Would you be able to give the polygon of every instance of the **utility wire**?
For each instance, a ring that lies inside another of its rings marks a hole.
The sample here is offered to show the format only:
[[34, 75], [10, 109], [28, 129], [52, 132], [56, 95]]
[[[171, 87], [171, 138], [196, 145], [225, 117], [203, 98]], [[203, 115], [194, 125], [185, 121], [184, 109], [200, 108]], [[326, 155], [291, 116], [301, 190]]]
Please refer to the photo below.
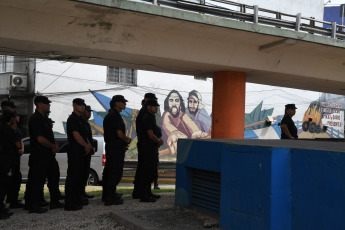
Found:
[[51, 85], [62, 76], [63, 72], [64, 73], [74, 65], [76, 63], [72, 63], [70, 66], [57, 77], [49, 84], [43, 89], [40, 91], [43, 91]]

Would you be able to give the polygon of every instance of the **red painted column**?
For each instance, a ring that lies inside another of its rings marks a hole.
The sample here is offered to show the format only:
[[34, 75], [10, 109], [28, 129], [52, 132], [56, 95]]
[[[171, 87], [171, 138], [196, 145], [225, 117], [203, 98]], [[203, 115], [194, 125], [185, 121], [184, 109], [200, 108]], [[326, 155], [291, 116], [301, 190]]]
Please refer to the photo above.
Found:
[[245, 111], [245, 94], [246, 74], [242, 72], [223, 71], [225, 72], [218, 72], [214, 73], [213, 78], [213, 92], [212, 115], [212, 128], [211, 137], [218, 139], [244, 139]]

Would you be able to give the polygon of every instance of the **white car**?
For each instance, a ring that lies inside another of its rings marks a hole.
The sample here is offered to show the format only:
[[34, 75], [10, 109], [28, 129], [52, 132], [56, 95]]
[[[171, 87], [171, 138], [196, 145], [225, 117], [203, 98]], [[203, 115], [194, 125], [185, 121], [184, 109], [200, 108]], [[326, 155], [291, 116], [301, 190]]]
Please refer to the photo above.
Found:
[[[102, 174], [105, 163], [105, 146], [103, 136], [93, 136], [94, 142], [96, 142], [96, 150], [95, 154], [91, 158], [90, 169], [90, 173], [88, 181], [88, 185], [97, 185], [101, 182], [102, 178]], [[56, 135], [55, 139], [59, 147], [59, 148], [56, 154], [56, 159], [58, 162], [60, 170], [60, 182], [66, 181], [68, 164], [67, 161], [67, 151], [68, 145], [67, 136], [63, 135]], [[21, 168], [22, 178], [23, 182], [27, 182], [29, 167], [28, 165], [29, 155], [31, 151], [30, 148], [30, 138], [28, 137], [23, 139], [24, 147], [24, 153], [21, 158]]]

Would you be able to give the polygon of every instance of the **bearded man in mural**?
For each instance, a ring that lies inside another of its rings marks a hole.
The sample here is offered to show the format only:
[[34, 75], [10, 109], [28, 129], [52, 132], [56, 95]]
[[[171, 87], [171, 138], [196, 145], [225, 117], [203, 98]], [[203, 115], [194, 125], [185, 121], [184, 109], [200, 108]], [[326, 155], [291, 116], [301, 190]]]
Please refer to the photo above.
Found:
[[189, 95], [187, 99], [188, 103], [188, 107], [187, 108], [186, 113], [196, 124], [200, 130], [208, 134], [209, 135], [210, 134], [211, 122], [211, 118], [208, 114], [203, 103], [202, 102], [202, 97], [201, 95], [198, 91], [194, 90], [189, 93]]
[[186, 110], [183, 99], [179, 92], [175, 90], [172, 90], [165, 99], [164, 104], [164, 112], [161, 120], [161, 124], [163, 139], [169, 150], [171, 155], [176, 155], [177, 149], [177, 140], [180, 138], [204, 138], [208, 134], [200, 130], [196, 124], [185, 112]]

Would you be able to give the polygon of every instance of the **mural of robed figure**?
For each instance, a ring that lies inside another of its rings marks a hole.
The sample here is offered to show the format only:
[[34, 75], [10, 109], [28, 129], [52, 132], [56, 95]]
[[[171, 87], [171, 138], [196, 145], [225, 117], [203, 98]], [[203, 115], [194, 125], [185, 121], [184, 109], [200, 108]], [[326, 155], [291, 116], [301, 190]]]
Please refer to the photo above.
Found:
[[211, 118], [208, 114], [203, 103], [202, 102], [202, 98], [201, 94], [197, 91], [196, 90], [192, 90], [189, 94], [188, 99], [187, 97], [188, 106], [186, 112], [186, 113], [196, 124], [200, 130], [208, 134], [209, 136], [210, 132], [211, 124], [212, 123]]
[[171, 155], [176, 155], [177, 147], [177, 140], [180, 138], [203, 138], [207, 136], [207, 133], [201, 131], [193, 120], [186, 114], [186, 110], [183, 99], [179, 92], [173, 89], [167, 96], [164, 102], [164, 112], [161, 120], [161, 124], [163, 139], [169, 150]]

